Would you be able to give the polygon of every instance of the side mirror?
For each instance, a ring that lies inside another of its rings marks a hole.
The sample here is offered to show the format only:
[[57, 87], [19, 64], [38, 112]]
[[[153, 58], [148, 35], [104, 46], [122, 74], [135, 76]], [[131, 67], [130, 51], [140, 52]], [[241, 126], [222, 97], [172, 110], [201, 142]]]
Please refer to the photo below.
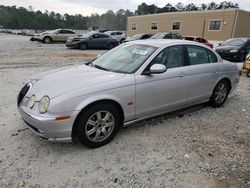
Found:
[[92, 40], [93, 38], [93, 36], [90, 36], [89, 39]]
[[218, 46], [221, 46], [222, 43], [219, 43]]
[[167, 69], [165, 65], [161, 64], [155, 64], [151, 66], [150, 69], [150, 73], [153, 74], [157, 74], [164, 73]]

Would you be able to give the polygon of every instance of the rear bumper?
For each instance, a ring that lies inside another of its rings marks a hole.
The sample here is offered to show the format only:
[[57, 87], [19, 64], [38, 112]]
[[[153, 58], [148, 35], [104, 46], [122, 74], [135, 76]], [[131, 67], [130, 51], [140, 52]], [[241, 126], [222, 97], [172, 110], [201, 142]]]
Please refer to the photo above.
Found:
[[27, 125], [34, 134], [45, 140], [53, 142], [71, 142], [72, 140], [71, 136], [72, 132], [72, 128], [74, 123], [75, 116], [72, 112], [71, 118], [67, 120], [59, 121], [55, 121], [55, 117], [51, 116], [45, 117], [34, 115], [26, 111], [25, 108], [20, 107], [18, 108], [20, 115], [21, 113], [22, 118]]
[[217, 52], [221, 57], [221, 58], [231, 62], [240, 62], [244, 61], [245, 57], [244, 56], [243, 58], [244, 54], [238, 53], [222, 52], [218, 51]]

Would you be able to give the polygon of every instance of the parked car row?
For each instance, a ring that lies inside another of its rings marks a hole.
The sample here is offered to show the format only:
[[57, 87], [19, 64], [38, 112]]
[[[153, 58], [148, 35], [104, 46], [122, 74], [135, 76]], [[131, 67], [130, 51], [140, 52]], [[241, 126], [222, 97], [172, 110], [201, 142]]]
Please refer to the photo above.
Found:
[[[131, 37], [126, 39], [126, 34], [122, 31], [108, 31], [110, 30], [99, 32], [90, 32], [86, 34], [82, 35], [77, 35], [77, 33], [72, 30], [68, 29], [58, 29], [51, 31], [46, 31], [36, 35], [31, 38], [31, 41], [40, 41], [48, 44], [52, 42], [66, 42], [66, 46], [72, 48], [78, 48], [83, 50], [88, 49], [111, 49], [124, 42], [128, 42], [137, 40], [154, 39], [180, 39], [192, 41], [204, 44], [212, 48], [214, 47], [212, 43], [205, 39], [200, 37], [194, 36], [186, 36], [182, 37], [179, 33], [165, 32], [160, 32], [155, 34], [143, 33], [137, 34]], [[215, 50], [223, 59], [234, 62], [243, 62], [250, 51], [250, 38], [232, 38], [220, 44]]]

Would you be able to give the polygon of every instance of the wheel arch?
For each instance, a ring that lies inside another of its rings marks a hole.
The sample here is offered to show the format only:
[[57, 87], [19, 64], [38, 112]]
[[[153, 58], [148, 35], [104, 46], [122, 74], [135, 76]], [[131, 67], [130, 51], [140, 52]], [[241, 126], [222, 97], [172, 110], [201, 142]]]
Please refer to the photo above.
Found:
[[90, 108], [94, 105], [106, 103], [111, 104], [119, 111], [119, 114], [121, 114], [121, 121], [123, 124], [124, 118], [124, 111], [121, 104], [116, 100], [108, 98], [104, 99], [98, 99], [84, 104], [78, 114], [77, 114], [73, 124], [72, 130], [72, 134], [76, 123], [80, 117], [84, 112], [85, 111]]
[[53, 40], [52, 37], [47, 35], [43, 37], [43, 42], [45, 39], [46, 38], [50, 38], [52, 43]]
[[215, 85], [215, 88], [217, 84], [222, 81], [226, 81], [229, 85], [229, 92], [230, 92], [232, 88], [232, 84], [231, 80], [227, 77], [223, 77], [219, 78]]
[[81, 47], [82, 44], [85, 44], [86, 46], [86, 50], [88, 47], [88, 43], [85, 41], [81, 41], [78, 46]]

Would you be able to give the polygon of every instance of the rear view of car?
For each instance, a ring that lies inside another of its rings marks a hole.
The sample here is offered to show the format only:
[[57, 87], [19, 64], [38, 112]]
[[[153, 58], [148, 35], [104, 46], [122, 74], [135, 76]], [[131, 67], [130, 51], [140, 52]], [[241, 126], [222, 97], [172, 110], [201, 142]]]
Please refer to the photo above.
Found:
[[140, 33], [141, 34], [137, 34], [131, 37], [132, 38], [128, 38], [123, 42], [126, 42], [138, 40], [142, 40], [147, 39], [153, 36], [152, 34]]
[[216, 52], [224, 59], [233, 62], [244, 62], [247, 55], [250, 51], [250, 38], [233, 38], [226, 41], [221, 44], [216, 48]]
[[123, 31], [108, 31], [104, 33], [110, 36], [110, 37], [118, 41], [119, 43], [123, 43], [124, 39], [125, 41], [126, 35]]

